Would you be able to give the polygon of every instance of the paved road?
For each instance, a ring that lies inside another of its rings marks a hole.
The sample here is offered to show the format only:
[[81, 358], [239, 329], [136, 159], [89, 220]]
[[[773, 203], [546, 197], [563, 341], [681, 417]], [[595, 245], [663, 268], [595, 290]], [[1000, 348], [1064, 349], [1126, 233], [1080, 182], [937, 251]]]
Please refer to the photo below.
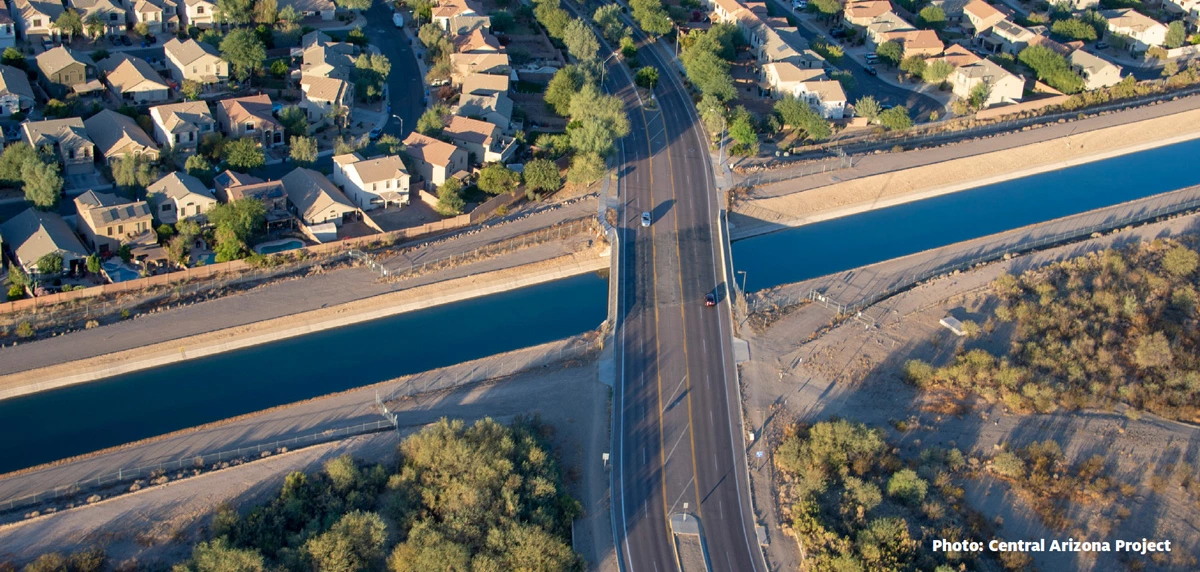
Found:
[[403, 129], [400, 122], [393, 118], [386, 124], [385, 132], [394, 135], [403, 140], [406, 134], [414, 130], [418, 119], [424, 110], [426, 94], [422, 75], [407, 34], [392, 25], [390, 2], [375, 2], [372, 8], [365, 13], [369, 23], [365, 31], [371, 43], [379, 48], [381, 53], [387, 57], [392, 65], [387, 85], [392, 113], [399, 116], [403, 122]]
[[[619, 191], [622, 243], [617, 332], [617, 372], [613, 506], [619, 558], [627, 571], [673, 570], [678, 567], [668, 521], [671, 514], [687, 512], [702, 520], [712, 570], [741, 572], [767, 569], [757, 544], [749, 501], [739, 398], [732, 356], [729, 309], [721, 275], [720, 251], [713, 231], [718, 212], [708, 151], [690, 98], [667, 63], [672, 59], [652, 46], [642, 48], [640, 60], [659, 69], [658, 105], [643, 107], [634, 89], [628, 70], [617, 63], [609, 68], [607, 88], [625, 101], [631, 120], [631, 134], [621, 142]], [[721, 305], [709, 309], [704, 302], [706, 293], [717, 295]], [[654, 223], [647, 228], [639, 226], [642, 211], [650, 212]]]

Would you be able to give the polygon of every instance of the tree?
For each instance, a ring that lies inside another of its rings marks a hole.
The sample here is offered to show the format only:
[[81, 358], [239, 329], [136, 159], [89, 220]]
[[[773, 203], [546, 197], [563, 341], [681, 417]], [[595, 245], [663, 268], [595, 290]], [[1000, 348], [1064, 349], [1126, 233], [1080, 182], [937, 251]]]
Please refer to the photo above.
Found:
[[617, 97], [601, 93], [595, 85], [588, 83], [572, 99], [570, 105], [571, 127], [568, 132], [572, 148], [579, 152], [606, 155], [612, 150], [614, 142], [629, 133], [629, 122], [624, 110], [624, 103]]
[[[216, 228], [215, 235], [218, 246], [214, 249], [217, 262], [223, 262], [240, 258], [245, 254], [247, 241], [264, 226], [266, 211], [264, 204], [260, 200], [247, 198], [223, 204], [218, 204], [206, 212], [208, 219]], [[181, 229], [180, 236], [184, 235]]]
[[202, 84], [194, 80], [186, 79], [181, 83], [180, 91], [184, 98], [190, 101], [197, 100], [201, 95], [203, 88]]
[[361, 11], [368, 10], [372, 4], [372, 0], [336, 0], [336, 5], [341, 8], [353, 11]]
[[84, 28], [82, 17], [78, 11], [73, 8], [67, 8], [54, 21], [53, 26], [72, 38], [82, 33]]
[[914, 55], [903, 58], [899, 66], [901, 70], [914, 76], [922, 77], [927, 67], [927, 64], [924, 58], [920, 56]]
[[727, 127], [726, 110], [725, 104], [713, 94], [703, 94], [697, 106], [697, 110], [703, 123], [711, 138], [715, 141], [721, 136]]
[[[804, 131], [813, 141], [820, 141], [830, 138], [832, 132], [827, 121], [822, 117], [805, 102], [791, 95], [788, 95], [775, 103], [775, 110], [779, 115], [784, 124]], [[857, 103], [854, 109], [858, 109]]]
[[254, 0], [217, 0], [216, 7], [216, 17], [219, 22], [238, 24], [246, 24], [250, 23], [253, 17], [253, 12]]
[[158, 172], [149, 160], [140, 155], [126, 155], [112, 159], [110, 164], [113, 180], [117, 185], [126, 189], [143, 190], [149, 185], [158, 179]]
[[263, 556], [257, 550], [236, 548], [225, 538], [221, 537], [208, 542], [201, 542], [194, 547], [190, 559], [185, 562], [174, 567], [171, 572], [262, 572], [266, 569]]
[[586, 79], [586, 75], [578, 65], [567, 65], [557, 71], [548, 84], [543, 99], [546, 104], [550, 106], [555, 113], [561, 116], [569, 116], [571, 99], [582, 87]]
[[919, 505], [924, 499], [927, 493], [928, 483], [917, 476], [916, 472], [910, 469], [902, 469], [892, 475], [887, 484], [887, 491], [889, 496], [896, 497], [903, 501], [912, 505]]
[[229, 63], [234, 73], [240, 80], [245, 81], [255, 72], [262, 69], [266, 56], [266, 51], [265, 47], [253, 30], [246, 28], [236, 28], [228, 33], [220, 43], [220, 49], [223, 59]]
[[812, 0], [814, 1], [810, 4], [815, 7], [820, 14], [827, 20], [832, 18], [842, 11], [842, 4], [837, 0]]
[[612, 43], [626, 36], [628, 30], [621, 19], [622, 10], [620, 5], [616, 4], [606, 4], [597, 9], [593, 16], [593, 20], [600, 30], [603, 36]]
[[451, 178], [445, 180], [438, 188], [437, 192], [438, 200], [437, 211], [444, 216], [453, 216], [461, 213], [465, 205], [465, 202], [460, 193], [463, 184], [457, 179]]
[[562, 40], [571, 56], [581, 62], [590, 62], [596, 59], [599, 48], [599, 44], [589, 25], [581, 19], [575, 18], [564, 28]]
[[1082, 77], [1072, 70], [1063, 56], [1045, 46], [1035, 45], [1023, 49], [1018, 55], [1018, 60], [1028, 66], [1036, 72], [1038, 78], [1058, 90], [1070, 94], [1077, 93], [1083, 90], [1085, 83]]
[[311, 165], [316, 161], [318, 154], [317, 143], [315, 138], [307, 137], [290, 137], [289, 154], [292, 160], [303, 165]]
[[230, 166], [244, 170], [254, 169], [265, 165], [265, 156], [257, 140], [251, 137], [247, 137], [229, 141], [224, 147], [224, 158]]
[[87, 15], [84, 21], [84, 28], [86, 29], [88, 36], [95, 38], [99, 37], [105, 31], [106, 25], [97, 12]]
[[876, 53], [881, 60], [894, 67], [899, 65], [903, 58], [904, 49], [900, 43], [894, 40], [890, 40], [878, 45], [876, 49]]
[[295, 8], [293, 5], [289, 4], [278, 10], [277, 15], [277, 21], [283, 24], [289, 24], [293, 25], [300, 21], [303, 17]]
[[198, 153], [188, 157], [185, 163], [185, 171], [189, 174], [199, 178], [203, 178], [202, 176], [212, 177], [212, 167], [208, 160], [202, 155]]
[[1055, 21], [1051, 27], [1051, 33], [1061, 39], [1087, 41], [1094, 41], [1097, 37], [1097, 33], [1091, 24], [1087, 23], [1080, 19], [1075, 18], [1061, 20]]
[[19, 142], [6, 146], [0, 156], [0, 179], [6, 187], [20, 188], [23, 184], [21, 172], [23, 165], [30, 161], [41, 161], [37, 151], [25, 142]]
[[689, 80], [704, 94], [712, 94], [724, 102], [731, 99], [737, 94], [729, 71], [730, 65], [719, 53], [723, 48], [715, 35], [697, 34], [691, 46], [682, 52], [680, 57]]
[[534, 12], [535, 16], [538, 21], [546, 30], [547, 34], [556, 39], [561, 39], [567, 26], [571, 20], [569, 13], [562, 9], [558, 0], [539, 0], [535, 5]]
[[21, 177], [24, 181], [25, 197], [37, 207], [43, 209], [50, 209], [57, 203], [63, 187], [64, 181], [59, 172], [59, 167], [57, 163], [47, 163], [40, 160], [25, 161], [21, 168]]
[[278, 117], [280, 123], [285, 129], [285, 134], [288, 138], [299, 136], [304, 136], [308, 134], [309, 126], [306, 112], [298, 106], [295, 105], [286, 106], [279, 112]]
[[358, 57], [355, 63], [355, 70], [354, 75], [357, 92], [368, 100], [382, 97], [385, 82], [391, 70], [390, 62], [386, 56], [364, 53]]
[[260, 24], [264, 24], [270, 26], [275, 25], [279, 20], [279, 12], [277, 0], [258, 0], [254, 7], [254, 11], [253, 22]]
[[1184, 246], [1175, 246], [1165, 253], [1162, 260], [1162, 265], [1165, 271], [1171, 275], [1180, 278], [1185, 278], [1194, 273], [1200, 263], [1200, 254]]
[[992, 86], [985, 81], [981, 81], [970, 89], [968, 101], [970, 106], [977, 110], [985, 108], [990, 97]]
[[327, 531], [311, 538], [305, 543], [304, 548], [316, 564], [315, 569], [320, 572], [355, 572], [372, 569], [376, 562], [382, 561], [387, 534], [386, 524], [377, 513], [357, 510], [345, 514]]
[[876, 121], [882, 110], [881, 106], [873, 96], [868, 95], [860, 98], [855, 102], [854, 106], [855, 114], [861, 117], [867, 118], [870, 121]]
[[672, 23], [660, 0], [631, 0], [630, 5], [634, 19], [645, 33], [651, 36], [664, 36], [672, 30]]
[[744, 107], [740, 106], [734, 110], [728, 129], [729, 136], [738, 144], [730, 152], [749, 155], [757, 152], [758, 144], [758, 137], [753, 118]]
[[636, 60], [638, 53], [638, 49], [636, 44], [630, 36], [621, 37], [619, 48], [623, 58], [627, 60]]
[[953, 71], [953, 65], [943, 59], [937, 59], [927, 65], [924, 70], [922, 77], [927, 83], [936, 83], [945, 80]]
[[375, 148], [385, 155], [395, 155], [404, 150], [404, 145], [398, 138], [390, 134], [383, 134], [375, 143]]
[[639, 68], [635, 75], [635, 81], [637, 85], [648, 89], [653, 90], [659, 81], [658, 69], [650, 66]]
[[1172, 364], [1173, 356], [1170, 344], [1163, 332], [1154, 332], [1153, 334], [1140, 336], [1133, 353], [1136, 365], [1143, 369], [1160, 368], [1167, 368]]
[[946, 15], [943, 9], [940, 7], [930, 5], [921, 9], [918, 15], [918, 20], [924, 28], [939, 30], [945, 26], [946, 22]]
[[4, 49], [3, 53], [0, 56], [0, 64], [17, 67], [21, 69], [27, 69], [27, 64], [24, 53], [14, 47], [9, 47]]
[[36, 261], [36, 267], [39, 274], [46, 275], [56, 275], [63, 271], [63, 256], [57, 252], [51, 252], [44, 255]]
[[499, 163], [490, 163], [481, 170], [477, 183], [478, 188], [489, 194], [496, 195], [513, 191], [518, 185], [520, 181], [520, 177], [514, 172]]
[[913, 123], [909, 115], [907, 107], [897, 106], [882, 112], [878, 115], [878, 120], [881, 125], [890, 130], [904, 130], [912, 127]]
[[101, 264], [98, 254], [92, 253], [86, 258], [86, 266], [89, 273], [98, 275], [101, 271]]
[[431, 107], [424, 112], [418, 120], [416, 128], [416, 131], [422, 134], [430, 136], [438, 136], [444, 128], [448, 121], [447, 119], [450, 115], [449, 109], [443, 104], [439, 103]]
[[1182, 46], [1186, 40], [1186, 30], [1184, 22], [1180, 20], [1172, 21], [1168, 26], [1163, 46], [1169, 49], [1174, 49]]
[[607, 166], [604, 159], [599, 153], [593, 152], [577, 153], [572, 159], [571, 166], [568, 172], [568, 180], [574, 184], [589, 185], [601, 179], [607, 169]]
[[537, 192], [550, 192], [557, 191], [562, 185], [562, 179], [558, 168], [553, 161], [545, 159], [534, 159], [525, 164], [524, 177], [526, 187]]

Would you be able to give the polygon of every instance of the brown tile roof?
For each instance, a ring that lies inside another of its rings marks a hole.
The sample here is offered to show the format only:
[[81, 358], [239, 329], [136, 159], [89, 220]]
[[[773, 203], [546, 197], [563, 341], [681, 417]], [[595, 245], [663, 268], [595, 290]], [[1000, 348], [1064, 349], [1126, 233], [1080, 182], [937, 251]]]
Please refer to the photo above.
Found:
[[407, 148], [406, 152], [415, 159], [421, 160], [432, 165], [443, 166], [449, 165], [454, 152], [458, 150], [457, 146], [414, 132], [405, 139], [404, 143]]
[[451, 138], [486, 146], [499, 129], [495, 124], [460, 116], [453, 116], [449, 124], [443, 130], [443, 134]]
[[266, 124], [272, 124], [281, 127], [272, 113], [272, 102], [269, 96], [265, 94], [227, 99], [219, 101], [217, 105], [222, 108], [232, 124], [241, 124], [253, 119]]
[[953, 66], [958, 67], [972, 64], [982, 59], [966, 48], [960, 45], [954, 44], [945, 50], [940, 58]]
[[207, 55], [210, 56], [219, 57], [219, 52], [207, 43], [202, 43], [192, 39], [182, 42], [174, 37], [164, 45], [164, 50], [167, 55], [173, 56], [182, 65], [187, 65]]
[[145, 150], [157, 151], [158, 147], [153, 140], [137, 123], [134, 119], [120, 113], [106, 109], [84, 121], [89, 136], [93, 141], [101, 154], [107, 157], [110, 153], [131, 144], [139, 146]]
[[153, 68], [143, 59], [123, 54], [118, 54], [102, 60], [100, 67], [106, 70], [106, 79], [110, 85], [118, 91], [124, 93], [139, 87], [156, 90], [163, 89], [169, 89], [167, 85]]

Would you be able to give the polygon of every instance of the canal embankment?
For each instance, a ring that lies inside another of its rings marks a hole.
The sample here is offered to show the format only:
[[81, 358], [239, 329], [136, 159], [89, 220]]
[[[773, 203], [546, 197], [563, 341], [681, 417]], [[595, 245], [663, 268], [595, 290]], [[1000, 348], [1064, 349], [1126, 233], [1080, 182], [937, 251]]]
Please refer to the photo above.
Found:
[[1059, 170], [1200, 138], [1200, 110], [1194, 109], [1177, 113], [1056, 138], [1018, 147], [945, 160], [937, 163], [846, 180], [785, 195], [754, 199], [740, 199], [735, 202], [731, 219], [731, 239], [739, 240], [788, 228], [839, 218]]
[[0, 399], [6, 399], [196, 359], [437, 306], [508, 291], [607, 269], [609, 265], [607, 249], [597, 244], [591, 248], [543, 261], [419, 286], [344, 303], [233, 327], [141, 346], [92, 357], [15, 372], [0, 376]]

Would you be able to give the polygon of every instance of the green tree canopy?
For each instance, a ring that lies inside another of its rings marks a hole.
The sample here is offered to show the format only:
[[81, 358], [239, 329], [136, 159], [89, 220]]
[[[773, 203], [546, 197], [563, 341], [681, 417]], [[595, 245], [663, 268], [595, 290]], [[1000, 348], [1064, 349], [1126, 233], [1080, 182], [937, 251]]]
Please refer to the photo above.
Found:
[[79, 35], [83, 32], [84, 26], [82, 18], [79, 12], [73, 8], [66, 8], [54, 21], [53, 26], [72, 37]]
[[661, 0], [631, 0], [630, 5], [634, 19], [645, 33], [652, 36], [664, 36], [672, 30], [672, 23]]
[[437, 209], [439, 213], [448, 216], [460, 214], [465, 206], [465, 202], [461, 195], [462, 184], [458, 179], [450, 178], [444, 181], [437, 189], [438, 203]]
[[298, 137], [292, 136], [289, 141], [289, 154], [291, 159], [302, 165], [312, 165], [316, 160], [318, 155], [318, 151], [316, 139], [311, 137]]
[[653, 90], [659, 81], [658, 69], [650, 66], [646, 66], [637, 70], [635, 77], [635, 83], [639, 86]]
[[878, 119], [880, 124], [890, 130], [903, 130], [911, 128], [913, 123], [909, 115], [909, 111], [907, 107], [897, 106], [880, 113]]
[[1085, 83], [1082, 77], [1072, 70], [1064, 57], [1046, 46], [1036, 45], [1023, 49], [1018, 55], [1018, 59], [1036, 72], [1038, 78], [1057, 90], [1070, 94], [1077, 93], [1083, 90]]
[[256, 199], [246, 198], [227, 203], [217, 204], [207, 211], [207, 219], [219, 230], [224, 229], [230, 234], [229, 238], [245, 243], [255, 234], [264, 228], [266, 211], [263, 202]]
[[624, 103], [615, 96], [602, 94], [596, 86], [588, 83], [571, 99], [570, 108], [571, 126], [569, 133], [572, 148], [581, 153], [596, 153], [603, 156], [610, 152], [616, 140], [628, 134], [630, 127], [624, 108]]
[[1163, 46], [1168, 49], [1172, 49], [1180, 47], [1186, 42], [1186, 28], [1183, 20], [1176, 20], [1169, 23]]
[[577, 65], [567, 65], [557, 71], [548, 84], [543, 98], [544, 102], [552, 108], [555, 113], [561, 116], [568, 116], [570, 112], [570, 105], [572, 97], [581, 89], [584, 83], [588, 81], [587, 74]]
[[860, 98], [854, 103], [854, 110], [856, 115], [866, 118], [870, 121], [875, 121], [878, 117], [882, 110], [881, 106], [873, 96], [868, 95]]
[[372, 0], [336, 0], [335, 3], [338, 7], [346, 10], [357, 11], [361, 11], [368, 10], [372, 4]]
[[143, 190], [159, 178], [158, 170], [149, 160], [140, 155], [127, 155], [118, 157], [110, 161], [110, 165], [113, 179], [118, 186], [128, 190]]
[[878, 45], [876, 49], [876, 53], [881, 60], [892, 66], [898, 66], [903, 58], [904, 50], [902, 45], [894, 40], [890, 40]]
[[236, 24], [248, 24], [252, 21], [254, 14], [254, 0], [217, 0], [215, 15], [218, 21]]
[[432, 106], [425, 111], [417, 121], [416, 131], [422, 134], [430, 136], [438, 136], [445, 127], [451, 114], [449, 108], [444, 105], [439, 103]]
[[232, 167], [243, 170], [249, 170], [265, 165], [265, 155], [257, 140], [251, 137], [245, 137], [230, 141], [225, 144], [223, 152], [226, 162]]
[[23, 163], [21, 167], [21, 177], [24, 182], [25, 198], [41, 209], [50, 209], [58, 202], [65, 182], [59, 172], [59, 165], [55, 163], [49, 163], [38, 160], [30, 160]]
[[478, 188], [489, 194], [497, 195], [515, 190], [520, 181], [520, 176], [503, 165], [499, 163], [490, 163], [481, 170], [477, 183]]
[[899, 66], [901, 70], [914, 76], [922, 77], [927, 69], [927, 64], [925, 59], [920, 56], [914, 55], [903, 58]]
[[387, 526], [377, 512], [353, 511], [346, 514], [325, 532], [309, 539], [304, 548], [311, 557], [319, 572], [354, 572], [378, 568], [384, 557], [384, 549], [387, 538]]
[[[253, 30], [246, 28], [234, 28], [220, 42], [221, 57], [231, 65], [232, 71], [240, 80], [245, 81], [255, 72], [261, 70], [266, 57], [266, 48]], [[228, 0], [218, 0], [223, 3]]]
[[925, 66], [922, 78], [929, 83], [937, 83], [946, 79], [953, 71], [953, 65], [942, 59], [937, 59]]
[[620, 17], [622, 10], [620, 5], [616, 4], [607, 4], [597, 8], [593, 16], [593, 20], [599, 28], [606, 39], [612, 42], [616, 42], [625, 36], [629, 31], [622, 21]]
[[227, 538], [221, 537], [208, 542], [201, 542], [193, 548], [191, 558], [185, 562], [174, 567], [171, 572], [264, 572], [266, 569], [263, 557], [257, 550], [236, 548], [231, 545]]
[[590, 26], [580, 18], [570, 20], [564, 31], [562, 40], [571, 56], [581, 62], [590, 62], [596, 59], [599, 48], [599, 44]]
[[599, 180], [603, 177], [607, 167], [605, 160], [599, 153], [593, 152], [579, 152], [572, 159], [571, 166], [568, 172], [568, 180], [573, 183], [587, 185], [595, 182]]
[[557, 191], [562, 185], [562, 179], [558, 168], [553, 161], [546, 159], [534, 159], [526, 163], [523, 175], [527, 188], [540, 192], [550, 192]]
[[63, 272], [63, 256], [57, 252], [51, 252], [44, 255], [36, 261], [36, 267], [39, 274], [48, 275], [54, 275]]
[[1051, 27], [1052, 34], [1060, 39], [1069, 40], [1092, 41], [1097, 39], [1097, 34], [1092, 25], [1078, 18], [1073, 18], [1055, 21]]
[[793, 128], [803, 130], [813, 141], [822, 141], [830, 137], [832, 133], [828, 122], [805, 102], [789, 94], [775, 103], [775, 110], [784, 124]]
[[939, 30], [945, 27], [947, 19], [944, 11], [941, 7], [930, 5], [921, 9], [918, 15], [918, 21], [923, 28]]

